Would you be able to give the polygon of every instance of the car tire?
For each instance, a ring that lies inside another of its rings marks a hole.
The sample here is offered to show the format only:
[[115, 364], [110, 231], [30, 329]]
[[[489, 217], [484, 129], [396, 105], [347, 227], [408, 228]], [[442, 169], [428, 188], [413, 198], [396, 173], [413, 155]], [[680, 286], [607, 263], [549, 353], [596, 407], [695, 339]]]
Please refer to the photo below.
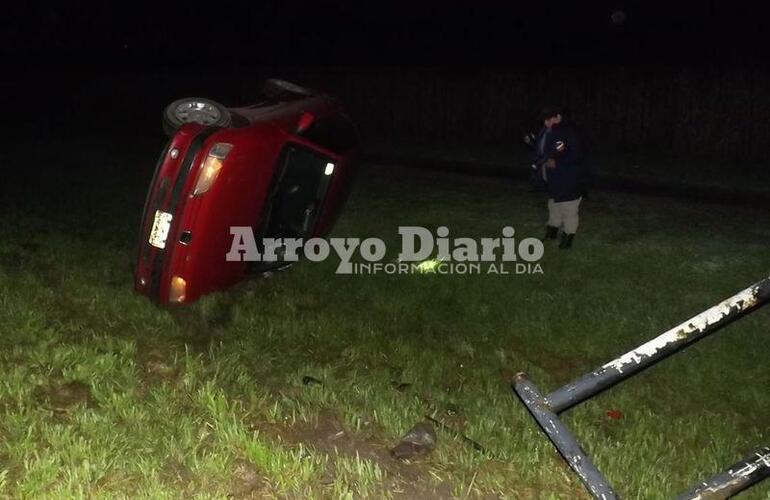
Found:
[[209, 99], [193, 97], [189, 97], [176, 100], [167, 106], [164, 111], [162, 120], [163, 124], [163, 129], [167, 136], [171, 136], [175, 134], [178, 128], [187, 123], [197, 123], [208, 126], [223, 127], [227, 127], [231, 125], [232, 121], [232, 117], [228, 109], [223, 105], [215, 101]]
[[279, 79], [267, 79], [263, 86], [263, 92], [265, 96], [272, 98], [277, 98], [288, 95], [307, 96], [314, 95], [314, 92], [308, 89], [287, 81]]

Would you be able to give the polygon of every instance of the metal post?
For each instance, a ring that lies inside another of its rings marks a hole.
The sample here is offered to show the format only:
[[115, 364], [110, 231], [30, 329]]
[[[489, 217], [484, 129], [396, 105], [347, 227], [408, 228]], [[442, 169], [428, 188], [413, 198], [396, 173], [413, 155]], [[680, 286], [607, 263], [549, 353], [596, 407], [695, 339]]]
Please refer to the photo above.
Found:
[[[766, 278], [635, 349], [606, 364], [593, 372], [585, 375], [544, 397], [524, 373], [517, 374], [512, 384], [514, 391], [555, 446], [594, 497], [603, 500], [613, 500], [617, 497], [606, 479], [591, 461], [572, 434], [559, 419], [558, 414], [605, 389], [633, 375], [690, 344], [695, 342], [762, 305], [770, 301], [770, 278]], [[725, 498], [746, 488], [770, 475], [770, 448], [763, 448], [750, 458], [733, 466], [725, 473], [718, 475], [682, 496], [682, 500], [707, 500]]]
[[770, 447], [766, 446], [756, 451], [749, 457], [733, 465], [725, 472], [721, 473], [706, 481], [686, 493], [679, 496], [676, 500], [719, 500], [728, 498], [764, 479], [770, 477]]
[[701, 339], [770, 299], [770, 278], [765, 278], [709, 309], [695, 316], [631, 351], [549, 394], [545, 399], [552, 412], [559, 413], [619, 382], [686, 346]]
[[549, 408], [540, 392], [524, 373], [518, 373], [515, 378], [513, 388], [532, 415], [563, 457], [578, 475], [585, 486], [595, 498], [603, 500], [616, 500], [617, 496], [607, 480], [591, 461], [570, 431]]

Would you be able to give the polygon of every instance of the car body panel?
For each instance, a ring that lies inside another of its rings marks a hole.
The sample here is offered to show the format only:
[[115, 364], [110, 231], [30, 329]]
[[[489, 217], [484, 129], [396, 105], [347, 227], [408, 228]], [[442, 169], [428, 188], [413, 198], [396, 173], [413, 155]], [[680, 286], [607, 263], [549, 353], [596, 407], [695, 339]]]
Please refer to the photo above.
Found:
[[[307, 96], [301, 98], [260, 107], [230, 108], [231, 113], [240, 120], [240, 127], [214, 128], [192, 123], [180, 127], [162, 154], [149, 190], [141, 223], [135, 269], [135, 290], [162, 304], [168, 303], [173, 277], [179, 277], [186, 281], [184, 297], [176, 302], [190, 302], [209, 292], [225, 289], [244, 279], [249, 273], [249, 263], [225, 260], [233, 240], [230, 230], [231, 226], [250, 226], [258, 238], [270, 227], [275, 227], [274, 201], [283, 172], [290, 168], [286, 155], [299, 154], [334, 164], [333, 172], [322, 187], [323, 194], [306, 217], [313, 224], [301, 235], [306, 238], [325, 235], [332, 227], [342, 208], [352, 180], [356, 156], [355, 144], [343, 151], [332, 151], [301, 135], [300, 124], [326, 118], [348, 120], [335, 102], [324, 96]], [[229, 144], [233, 147], [224, 159], [218, 176], [208, 191], [197, 195], [193, 193], [202, 166], [212, 147], [219, 143]], [[157, 211], [167, 212], [172, 218], [164, 248], [157, 248], [149, 242]]]

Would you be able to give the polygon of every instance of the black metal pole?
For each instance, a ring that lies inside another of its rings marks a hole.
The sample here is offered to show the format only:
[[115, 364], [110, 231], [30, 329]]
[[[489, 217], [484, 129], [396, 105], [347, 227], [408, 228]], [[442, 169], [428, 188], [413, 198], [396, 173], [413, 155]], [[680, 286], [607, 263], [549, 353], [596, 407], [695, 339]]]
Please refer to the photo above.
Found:
[[602, 473], [595, 466], [569, 430], [549, 408], [540, 392], [524, 373], [518, 373], [514, 380], [513, 389], [554, 445], [570, 466], [578, 475], [585, 486], [595, 498], [602, 500], [616, 500], [617, 496]]
[[725, 472], [721, 473], [702, 483], [686, 493], [679, 496], [676, 500], [719, 500], [728, 498], [766, 478], [770, 477], [770, 447], [766, 446], [756, 451], [749, 457], [733, 465]]
[[720, 303], [673, 328], [646, 343], [549, 394], [545, 399], [546, 403], [554, 413], [559, 413], [619, 382], [684, 347], [701, 339], [744, 314], [770, 301], [770, 278], [765, 278]]

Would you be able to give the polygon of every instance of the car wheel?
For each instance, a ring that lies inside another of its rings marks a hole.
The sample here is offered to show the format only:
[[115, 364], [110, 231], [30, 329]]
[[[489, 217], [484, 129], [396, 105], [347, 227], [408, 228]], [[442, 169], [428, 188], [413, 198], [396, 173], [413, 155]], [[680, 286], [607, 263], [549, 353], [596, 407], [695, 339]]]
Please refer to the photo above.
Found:
[[165, 133], [170, 136], [174, 134], [178, 128], [187, 123], [197, 123], [208, 126], [226, 127], [231, 125], [232, 118], [227, 108], [221, 104], [211, 100], [203, 98], [190, 97], [177, 100], [168, 105], [164, 111], [163, 116], [163, 128]]

